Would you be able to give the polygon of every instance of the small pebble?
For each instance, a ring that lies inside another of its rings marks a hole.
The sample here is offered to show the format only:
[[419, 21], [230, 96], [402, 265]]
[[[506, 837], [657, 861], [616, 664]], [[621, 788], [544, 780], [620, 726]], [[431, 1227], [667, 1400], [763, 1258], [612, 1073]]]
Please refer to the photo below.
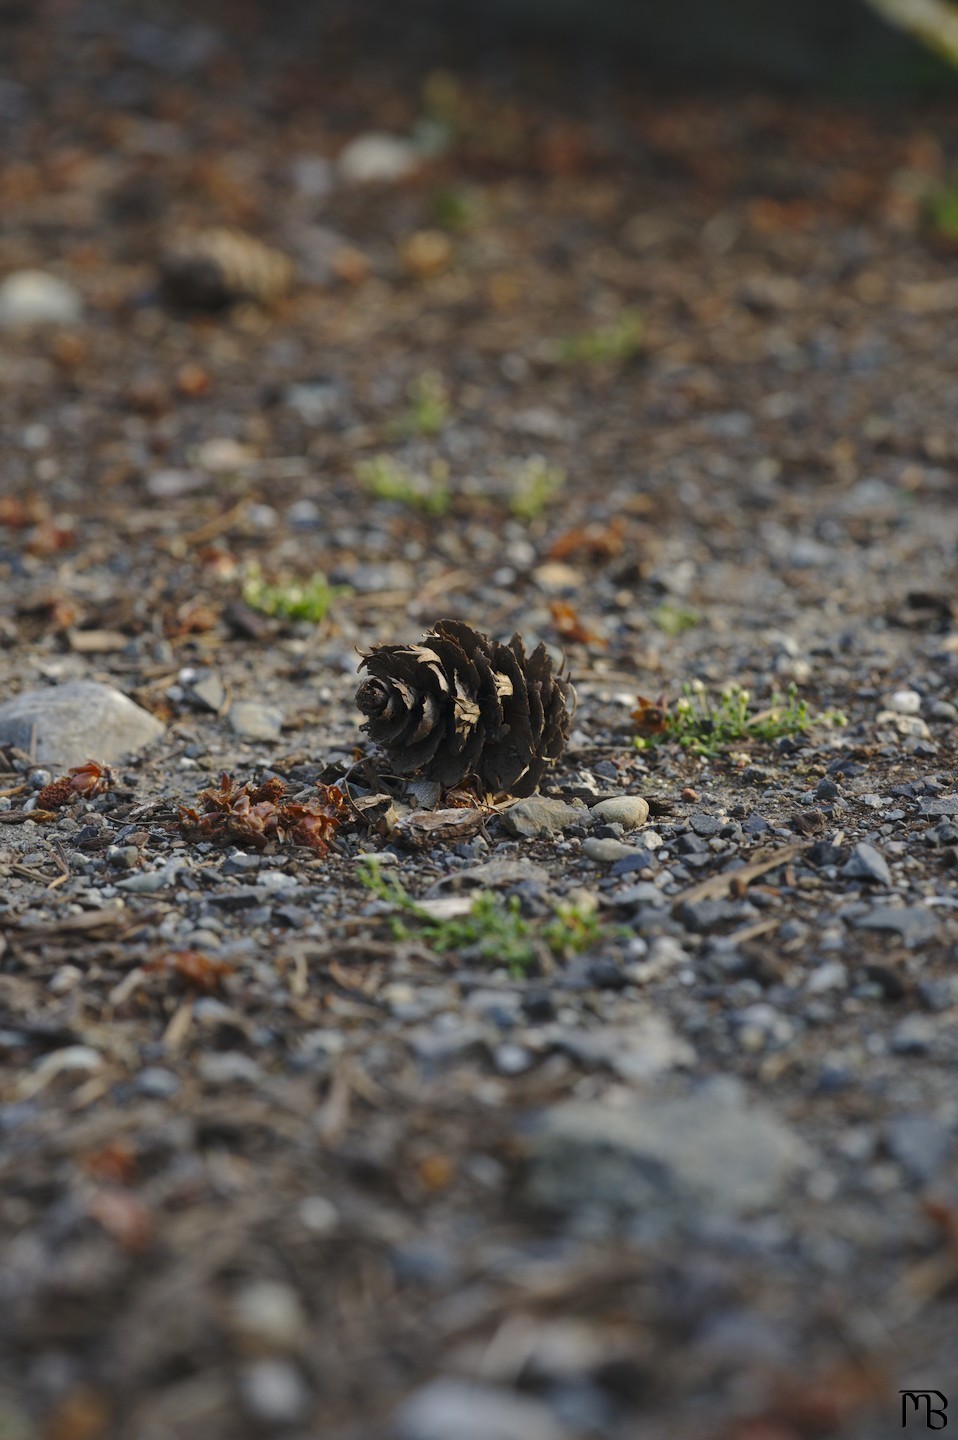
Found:
[[233, 1305], [233, 1317], [236, 1328], [244, 1335], [278, 1349], [288, 1349], [295, 1345], [307, 1326], [307, 1318], [298, 1295], [290, 1285], [269, 1280], [251, 1282], [243, 1287], [235, 1297]]
[[181, 1082], [173, 1072], [158, 1066], [147, 1066], [138, 1073], [135, 1081], [136, 1089], [148, 1098], [165, 1099], [176, 1093], [181, 1087]]
[[303, 1420], [309, 1408], [309, 1393], [299, 1371], [289, 1362], [265, 1358], [248, 1366], [241, 1374], [240, 1387], [247, 1408], [258, 1420], [271, 1425], [291, 1425]]
[[410, 175], [419, 166], [419, 154], [409, 141], [387, 133], [369, 132], [355, 138], [344, 147], [337, 160], [337, 170], [342, 179], [352, 184], [393, 183]]
[[885, 697], [884, 701], [886, 708], [902, 715], [909, 716], [915, 716], [920, 713], [922, 704], [921, 696], [912, 689], [900, 689]]
[[613, 863], [633, 856], [638, 853], [635, 847], [618, 840], [589, 837], [583, 842], [582, 852], [585, 857], [599, 863]]

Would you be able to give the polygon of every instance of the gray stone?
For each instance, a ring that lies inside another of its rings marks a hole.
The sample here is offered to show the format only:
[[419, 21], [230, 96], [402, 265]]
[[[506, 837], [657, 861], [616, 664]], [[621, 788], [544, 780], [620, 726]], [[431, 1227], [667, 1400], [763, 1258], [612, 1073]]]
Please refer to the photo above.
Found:
[[934, 799], [924, 799], [920, 801], [920, 810], [922, 815], [935, 818], [944, 817], [958, 817], [958, 795], [949, 795]]
[[219, 712], [225, 703], [226, 695], [225, 687], [220, 677], [212, 672], [196, 679], [189, 688], [189, 696], [200, 706], [215, 713]]
[[72, 285], [44, 271], [25, 269], [11, 273], [0, 285], [0, 328], [12, 328], [41, 324], [53, 324], [68, 325], [76, 323], [81, 317], [83, 306], [80, 294]]
[[633, 846], [619, 840], [590, 837], [582, 843], [582, 852], [585, 857], [599, 863], [610, 864], [639, 855], [645, 860], [644, 853]]
[[748, 901], [739, 902], [716, 899], [705, 899], [698, 901], [683, 901], [676, 908], [676, 917], [686, 929], [696, 933], [707, 933], [712, 930], [725, 931], [739, 926], [755, 918], [758, 912]]
[[714, 1214], [736, 1216], [766, 1207], [778, 1198], [790, 1176], [808, 1161], [807, 1151], [797, 1136], [760, 1105], [748, 1104], [739, 1085], [720, 1080], [684, 1097], [645, 1096], [622, 1109], [595, 1102], [567, 1101], [543, 1113], [533, 1141], [527, 1183], [529, 1198], [547, 1208], [570, 1212], [595, 1207], [622, 1215], [669, 1214], [683, 1221]]
[[394, 1440], [563, 1440], [567, 1433], [541, 1401], [492, 1385], [451, 1378], [437, 1378], [414, 1392], [400, 1408], [393, 1427]]
[[937, 1029], [934, 1020], [922, 1015], [908, 1015], [893, 1030], [890, 1040], [891, 1049], [895, 1054], [912, 1055], [926, 1055], [933, 1049], [937, 1036]]
[[953, 1136], [951, 1129], [940, 1121], [929, 1115], [917, 1113], [897, 1116], [888, 1121], [885, 1128], [885, 1140], [889, 1153], [899, 1163], [912, 1179], [922, 1183], [932, 1180], [944, 1165], [952, 1146]]
[[540, 796], [532, 796], [518, 801], [502, 814], [500, 818], [503, 828], [512, 835], [524, 838], [548, 837], [560, 832], [569, 825], [577, 822], [587, 813], [582, 808], [569, 805], [563, 801]]
[[173, 858], [159, 870], [138, 873], [116, 882], [116, 888], [129, 893], [142, 894], [154, 893], [175, 883], [181, 871], [189, 867], [183, 859]]
[[149, 1098], [166, 1099], [178, 1092], [181, 1085], [179, 1078], [171, 1071], [159, 1066], [147, 1066], [136, 1075], [135, 1085], [139, 1093]]
[[295, 1366], [287, 1361], [275, 1359], [262, 1359], [247, 1366], [241, 1374], [240, 1387], [247, 1410], [259, 1420], [271, 1425], [291, 1425], [303, 1419], [309, 1407], [310, 1399], [306, 1385]]
[[705, 813], [696, 813], [691, 816], [690, 823], [692, 829], [696, 835], [705, 838], [717, 836], [727, 822], [725, 819]]
[[209, 1084], [227, 1086], [239, 1083], [256, 1083], [261, 1077], [261, 1067], [251, 1056], [239, 1051], [222, 1051], [206, 1054], [200, 1058], [198, 1066], [200, 1077]]
[[651, 1013], [632, 1025], [607, 1025], [593, 1029], [552, 1027], [545, 1032], [545, 1039], [584, 1065], [609, 1068], [626, 1082], [644, 1080], [673, 1069], [694, 1063], [695, 1051], [663, 1018]]
[[90, 758], [107, 763], [137, 752], [163, 735], [165, 728], [158, 720], [112, 687], [91, 681], [71, 681], [59, 686], [25, 691], [0, 705], [0, 744], [11, 745], [33, 755], [39, 763], [61, 769], [82, 764]]
[[234, 701], [229, 710], [229, 719], [232, 731], [243, 738], [264, 741], [276, 740], [280, 738], [284, 717], [283, 712], [277, 708], [252, 701]]
[[591, 815], [603, 822], [621, 825], [626, 830], [637, 829], [647, 821], [649, 814], [649, 804], [643, 797], [636, 795], [620, 795], [601, 800], [592, 807]]
[[922, 906], [898, 907], [883, 905], [874, 908], [865, 915], [852, 921], [855, 928], [896, 933], [910, 946], [923, 942], [934, 937], [938, 932], [938, 919], [931, 910]]
[[840, 873], [847, 878], [864, 879], [881, 885], [892, 885], [892, 876], [886, 861], [876, 848], [866, 842], [856, 844], [849, 860], [842, 867]]

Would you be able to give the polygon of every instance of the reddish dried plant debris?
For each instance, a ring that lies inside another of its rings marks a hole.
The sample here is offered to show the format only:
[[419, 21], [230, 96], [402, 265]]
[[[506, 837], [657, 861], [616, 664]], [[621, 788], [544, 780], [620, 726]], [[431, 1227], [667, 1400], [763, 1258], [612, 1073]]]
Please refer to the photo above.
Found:
[[234, 973], [234, 967], [228, 963], [211, 957], [200, 951], [192, 950], [164, 952], [150, 960], [143, 968], [148, 972], [163, 972], [175, 975], [186, 985], [204, 994], [211, 995], [221, 989], [224, 980]]
[[154, 1237], [154, 1224], [152, 1214], [144, 1202], [133, 1192], [124, 1188], [111, 1186], [99, 1190], [89, 1201], [88, 1213], [122, 1249], [131, 1253], [138, 1253], [150, 1247]]
[[37, 497], [32, 495], [24, 497], [10, 495], [0, 497], [0, 526], [16, 529], [24, 529], [39, 523], [48, 516], [49, 510], [45, 503]]
[[549, 607], [554, 627], [562, 639], [574, 643], [590, 644], [594, 643], [604, 646], [605, 642], [582, 622], [574, 606], [563, 600], [552, 600]]
[[631, 718], [636, 723], [637, 733], [643, 736], [665, 733], [669, 729], [668, 706], [664, 696], [654, 700], [643, 697], [638, 697], [636, 708], [631, 712]]
[[38, 810], [53, 811], [60, 809], [77, 798], [92, 799], [110, 788], [115, 777], [109, 768], [91, 760], [69, 770], [66, 776], [58, 778], [42, 788], [36, 796]]
[[344, 794], [338, 787], [317, 783], [318, 800], [304, 803], [285, 799], [285, 783], [275, 777], [256, 787], [249, 782], [240, 785], [224, 772], [218, 788], [210, 787], [199, 794], [200, 810], [180, 807], [180, 829], [186, 838], [233, 844], [263, 850], [272, 843], [299, 845], [310, 848], [320, 855], [327, 853], [331, 839], [348, 814]]
[[616, 557], [622, 553], [624, 546], [625, 519], [620, 516], [607, 523], [598, 521], [562, 533], [554, 541], [548, 551], [548, 558], [559, 561], [577, 560], [582, 561], [601, 561]]

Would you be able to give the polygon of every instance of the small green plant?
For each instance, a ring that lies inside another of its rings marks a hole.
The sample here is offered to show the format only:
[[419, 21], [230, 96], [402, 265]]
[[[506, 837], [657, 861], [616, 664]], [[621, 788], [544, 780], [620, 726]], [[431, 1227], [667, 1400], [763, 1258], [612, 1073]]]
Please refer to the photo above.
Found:
[[[364, 857], [359, 872], [360, 881], [379, 899], [391, 904], [401, 913], [389, 919], [394, 940], [419, 939], [438, 954], [467, 950], [489, 965], [505, 965], [514, 977], [521, 978], [536, 967], [544, 950], [559, 958], [589, 949], [605, 937], [597, 915], [571, 903], [558, 906], [553, 917], [546, 922], [526, 920], [521, 914], [521, 903], [516, 895], [504, 900], [487, 891], [477, 895], [468, 914], [444, 920], [435, 920], [412, 898], [398, 879], [382, 870], [375, 856]], [[408, 916], [416, 923], [412, 927], [402, 916]]]
[[565, 902], [558, 905], [553, 919], [547, 922], [543, 930], [543, 938], [551, 951], [556, 957], [579, 953], [597, 946], [605, 937], [602, 924], [596, 912], [575, 904]]
[[248, 572], [242, 587], [242, 598], [251, 608], [269, 616], [295, 621], [305, 621], [317, 624], [324, 620], [331, 607], [340, 596], [349, 593], [349, 586], [331, 585], [320, 571], [305, 580], [285, 580], [274, 584], [266, 581], [258, 567], [253, 566]]
[[595, 328], [560, 342], [558, 356], [560, 363], [566, 365], [623, 364], [633, 359], [642, 349], [644, 326], [643, 318], [638, 311], [626, 307], [612, 324]]
[[566, 480], [565, 470], [550, 464], [542, 455], [535, 455], [521, 463], [514, 471], [508, 499], [509, 510], [513, 516], [525, 523], [531, 523], [538, 518], [562, 489]]
[[699, 625], [702, 618], [698, 611], [690, 608], [665, 602], [650, 612], [650, 617], [654, 624], [669, 637], [674, 637]]
[[448, 465], [440, 459], [433, 461], [428, 474], [414, 471], [387, 454], [379, 454], [356, 465], [356, 476], [366, 492], [379, 499], [395, 501], [434, 516], [442, 516], [448, 512], [453, 498], [448, 483]]
[[451, 414], [447, 388], [441, 375], [436, 370], [429, 370], [416, 377], [407, 388], [408, 407], [392, 428], [398, 438], [421, 437], [434, 437], [441, 431]]
[[938, 186], [925, 199], [925, 215], [927, 224], [933, 234], [949, 242], [958, 241], [958, 178]]
[[437, 224], [450, 231], [460, 232], [469, 229], [475, 221], [478, 207], [475, 198], [467, 191], [460, 187], [450, 186], [440, 188], [432, 195], [430, 203], [432, 214]]
[[699, 680], [683, 687], [683, 693], [672, 708], [664, 711], [664, 719], [654, 734], [637, 737], [634, 743], [637, 749], [646, 749], [657, 743], [671, 740], [701, 756], [713, 756], [730, 744], [753, 740], [771, 741], [806, 730], [810, 725], [820, 723], [841, 725], [847, 722], [841, 712], [825, 712], [816, 716], [810, 715], [806, 702], [798, 697], [796, 685], [790, 685], [786, 696], [774, 695], [767, 709], [750, 714], [750, 692], [734, 683], [721, 690], [717, 699], [710, 697]]

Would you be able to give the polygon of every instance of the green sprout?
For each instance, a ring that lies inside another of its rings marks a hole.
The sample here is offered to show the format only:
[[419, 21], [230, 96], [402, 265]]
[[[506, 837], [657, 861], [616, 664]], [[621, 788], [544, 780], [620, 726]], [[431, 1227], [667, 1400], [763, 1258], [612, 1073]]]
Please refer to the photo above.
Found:
[[508, 499], [509, 510], [514, 517], [526, 523], [531, 523], [541, 516], [551, 501], [558, 495], [567, 480], [565, 470], [550, 464], [541, 454], [529, 458], [515, 469]]
[[939, 185], [927, 197], [925, 203], [925, 212], [930, 229], [941, 238], [948, 241], [958, 241], [958, 179], [953, 179], [950, 183]]
[[838, 711], [812, 716], [805, 701], [799, 698], [795, 684], [791, 684], [786, 695], [774, 694], [768, 707], [758, 712], [750, 712], [750, 692], [735, 683], [722, 689], [717, 699], [710, 697], [699, 680], [683, 687], [682, 695], [671, 709], [665, 711], [663, 727], [653, 735], [637, 737], [634, 743], [637, 749], [646, 749], [657, 743], [671, 740], [701, 756], [713, 757], [729, 744], [758, 740], [768, 741], [803, 732], [812, 724], [845, 725], [846, 718]]
[[566, 365], [624, 364], [635, 358], [642, 349], [644, 322], [640, 312], [626, 307], [612, 324], [584, 332], [560, 342], [558, 349], [559, 363]]
[[691, 608], [671, 604], [666, 602], [653, 609], [650, 613], [650, 618], [656, 626], [672, 639], [687, 630], [697, 627], [701, 623], [702, 617], [699, 612]]
[[478, 207], [475, 198], [464, 188], [453, 186], [439, 188], [431, 197], [430, 206], [434, 218], [437, 224], [450, 231], [465, 231], [475, 222]]
[[451, 414], [447, 388], [441, 375], [436, 370], [429, 370], [416, 377], [407, 387], [408, 408], [392, 428], [395, 435], [402, 438], [417, 437], [434, 437], [441, 431]]
[[266, 581], [258, 567], [254, 566], [248, 572], [242, 587], [242, 597], [249, 607], [266, 615], [294, 621], [306, 621], [317, 625], [324, 620], [334, 602], [342, 595], [349, 593], [349, 586], [330, 585], [325, 575], [318, 571], [306, 580], [286, 580], [273, 584]]
[[433, 462], [428, 473], [416, 472], [387, 454], [379, 454], [356, 465], [356, 476], [367, 493], [378, 499], [391, 500], [434, 516], [442, 516], [448, 512], [453, 497], [448, 482], [449, 469], [445, 461], [438, 459]]
[[[391, 935], [398, 941], [418, 939], [438, 954], [467, 951], [488, 965], [505, 965], [512, 977], [521, 978], [536, 969], [545, 951], [558, 959], [593, 947], [606, 937], [596, 914], [569, 902], [558, 906], [552, 918], [545, 922], [524, 919], [517, 895], [504, 900], [489, 892], [481, 892], [474, 898], [469, 914], [437, 921], [411, 897], [399, 879], [383, 872], [375, 856], [364, 856], [359, 871], [360, 882], [377, 898], [394, 906], [401, 913], [390, 918]], [[412, 926], [402, 917], [407, 916], [415, 922]]]

